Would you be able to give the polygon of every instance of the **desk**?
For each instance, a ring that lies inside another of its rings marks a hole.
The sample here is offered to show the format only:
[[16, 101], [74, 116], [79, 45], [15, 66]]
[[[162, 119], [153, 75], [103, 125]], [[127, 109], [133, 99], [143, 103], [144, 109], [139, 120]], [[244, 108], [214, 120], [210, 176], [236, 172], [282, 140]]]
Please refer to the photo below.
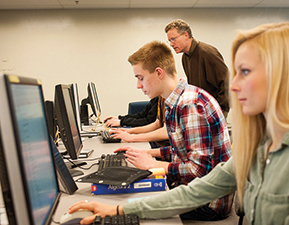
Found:
[[0, 225], [9, 225], [8, 220], [6, 214], [4, 202], [2, 195], [1, 184], [0, 182]]
[[[85, 200], [92, 201], [97, 201], [108, 204], [115, 205], [121, 205], [127, 203], [128, 199], [138, 198], [143, 197], [155, 195], [161, 192], [147, 192], [119, 194], [103, 195], [91, 195], [91, 183], [76, 183], [79, 189], [72, 195], [70, 195], [63, 193], [56, 211], [54, 215], [54, 220], [58, 221], [63, 213], [67, 212], [69, 207], [73, 204], [79, 201]], [[104, 153], [111, 153], [117, 148], [122, 145], [127, 145], [143, 149], [150, 149], [149, 143], [145, 142], [131, 143], [123, 143], [125, 142], [117, 143], [102, 143], [101, 137], [94, 137], [92, 138], [85, 138], [83, 142], [83, 149], [95, 149], [88, 159], [92, 159], [98, 157]], [[181, 220], [178, 215], [168, 219], [156, 220], [141, 220], [140, 223], [141, 225], [152, 224], [150, 225], [167, 224], [174, 224], [172, 225], [182, 224]], [[91, 171], [82, 171], [86, 174], [90, 173], [96, 170], [97, 166], [91, 167]], [[88, 165], [96, 162], [88, 161]], [[54, 222], [50, 224], [55, 224]]]

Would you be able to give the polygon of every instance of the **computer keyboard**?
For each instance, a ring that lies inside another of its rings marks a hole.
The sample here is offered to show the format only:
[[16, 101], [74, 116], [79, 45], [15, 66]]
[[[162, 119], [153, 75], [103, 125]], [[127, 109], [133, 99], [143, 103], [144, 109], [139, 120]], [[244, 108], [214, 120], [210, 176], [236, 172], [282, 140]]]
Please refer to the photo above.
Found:
[[108, 130], [101, 130], [99, 133], [102, 137], [104, 143], [117, 143], [121, 142], [121, 139], [116, 138], [112, 138], [111, 135]]
[[129, 214], [125, 215], [117, 215], [111, 216], [107, 215], [103, 218], [99, 216], [96, 216], [94, 221], [93, 224], [94, 225], [139, 225], [139, 219], [137, 215], [135, 214]]
[[126, 163], [125, 157], [123, 153], [117, 153], [115, 154], [102, 154], [100, 159], [99, 160], [99, 164], [98, 171], [100, 171], [104, 169], [104, 168], [111, 167], [127, 166], [127, 161]]
[[97, 184], [102, 184], [118, 186], [126, 186], [133, 182], [143, 179], [149, 176], [151, 172], [147, 170], [142, 170], [134, 167], [130, 167], [127, 163], [123, 152], [119, 152], [115, 154], [104, 154], [100, 157], [99, 162], [99, 167], [96, 171], [92, 173], [79, 178], [75, 181], [80, 182], [86, 182]]

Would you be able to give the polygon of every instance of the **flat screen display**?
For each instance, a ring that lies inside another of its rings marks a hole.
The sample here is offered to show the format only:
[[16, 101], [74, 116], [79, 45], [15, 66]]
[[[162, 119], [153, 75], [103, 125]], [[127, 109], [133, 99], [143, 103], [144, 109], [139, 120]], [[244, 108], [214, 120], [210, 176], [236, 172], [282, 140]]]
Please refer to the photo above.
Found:
[[11, 102], [16, 122], [15, 126], [17, 127], [19, 138], [18, 154], [21, 159], [23, 176], [22, 176], [26, 193], [27, 203], [31, 206], [27, 207], [31, 210], [32, 219], [35, 224], [44, 224], [48, 216], [58, 194], [58, 185], [51, 152], [50, 149], [49, 139], [45, 116], [44, 106], [42, 100], [42, 92], [41, 87], [36, 85], [16, 84], [11, 84], [11, 96], [13, 100]]

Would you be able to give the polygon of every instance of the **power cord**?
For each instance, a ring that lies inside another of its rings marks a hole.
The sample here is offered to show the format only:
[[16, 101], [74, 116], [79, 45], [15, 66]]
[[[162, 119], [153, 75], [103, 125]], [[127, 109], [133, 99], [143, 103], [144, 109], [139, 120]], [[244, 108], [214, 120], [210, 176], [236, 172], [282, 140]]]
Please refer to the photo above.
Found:
[[[75, 163], [69, 158], [63, 157], [63, 159], [67, 159], [74, 167], [77, 167], [83, 170], [88, 170], [92, 168], [93, 166], [98, 165], [99, 165], [99, 162], [93, 164], [86, 168], [78, 165]], [[97, 158], [85, 160], [78, 160], [81, 161], [90, 161], [99, 160], [100, 158], [101, 157], [97, 157]]]

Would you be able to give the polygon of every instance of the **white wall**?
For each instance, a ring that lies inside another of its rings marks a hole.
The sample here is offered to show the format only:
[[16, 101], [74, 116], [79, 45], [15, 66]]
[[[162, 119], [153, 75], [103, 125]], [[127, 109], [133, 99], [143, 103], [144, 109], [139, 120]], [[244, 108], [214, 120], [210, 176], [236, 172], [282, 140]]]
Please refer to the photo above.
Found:
[[[61, 83], [69, 84], [77, 81], [81, 99], [87, 96], [86, 91], [87, 82], [92, 81], [96, 84], [103, 113], [102, 118], [112, 115], [126, 114], [128, 102], [139, 100], [148, 100], [147, 96], [143, 95], [142, 91], [136, 89], [136, 82], [130, 65], [127, 61], [128, 56], [144, 44], [152, 40], [167, 41], [164, 28], [169, 22], [177, 18], [185, 19], [191, 26], [194, 36], [198, 39], [213, 45], [218, 48], [223, 55], [227, 64], [230, 68], [230, 48], [237, 29], [245, 29], [252, 28], [260, 24], [289, 20], [289, 9], [265, 9], [130, 9], [108, 10], [45, 10], [13, 11], [0, 11], [0, 72], [7, 72], [19, 75], [34, 77], [42, 80], [46, 99], [53, 100], [55, 85]], [[179, 77], [184, 77], [181, 62], [181, 55], [175, 55]]]

